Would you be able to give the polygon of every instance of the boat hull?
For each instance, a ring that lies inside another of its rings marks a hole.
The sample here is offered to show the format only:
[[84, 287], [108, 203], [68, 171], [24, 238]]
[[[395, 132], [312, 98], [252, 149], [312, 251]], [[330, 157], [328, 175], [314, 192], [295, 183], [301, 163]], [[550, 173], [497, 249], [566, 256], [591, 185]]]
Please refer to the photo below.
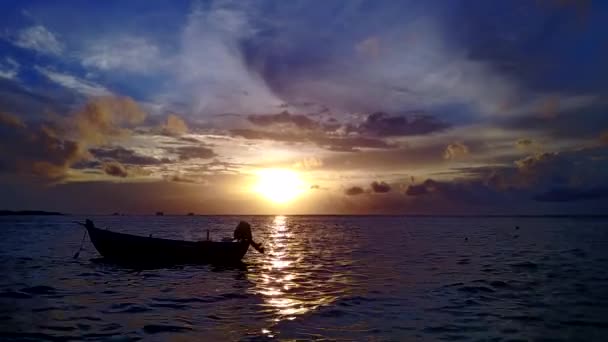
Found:
[[87, 229], [93, 244], [99, 253], [106, 259], [113, 262], [132, 265], [149, 265], [186, 264], [201, 264], [205, 263], [218, 264], [229, 264], [238, 263], [245, 255], [249, 246], [249, 242], [227, 242], [205, 241], [192, 242], [139, 236], [88, 227]]

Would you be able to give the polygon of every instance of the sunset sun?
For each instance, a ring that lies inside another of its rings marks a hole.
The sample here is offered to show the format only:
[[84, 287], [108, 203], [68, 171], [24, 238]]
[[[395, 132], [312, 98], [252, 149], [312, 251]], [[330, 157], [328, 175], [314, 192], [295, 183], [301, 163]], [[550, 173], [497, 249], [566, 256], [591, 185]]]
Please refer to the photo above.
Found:
[[254, 191], [261, 196], [274, 203], [281, 204], [289, 202], [293, 200], [300, 195], [306, 190], [305, 182], [300, 177], [297, 172], [284, 169], [264, 169], [257, 172], [257, 182], [254, 186]]

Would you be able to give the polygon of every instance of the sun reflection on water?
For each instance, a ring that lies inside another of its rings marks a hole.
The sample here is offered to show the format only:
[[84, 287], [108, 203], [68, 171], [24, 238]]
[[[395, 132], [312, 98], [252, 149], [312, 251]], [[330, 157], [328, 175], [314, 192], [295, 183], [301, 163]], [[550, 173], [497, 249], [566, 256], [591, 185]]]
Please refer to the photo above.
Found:
[[304, 246], [302, 236], [295, 236], [294, 227], [289, 227], [287, 216], [276, 216], [273, 220], [265, 243], [266, 253], [260, 266], [259, 280], [257, 284], [256, 293], [261, 294], [264, 301], [263, 306], [267, 309], [275, 313], [274, 323], [286, 320], [293, 320], [299, 315], [305, 314], [317, 308], [334, 300], [333, 296], [321, 295], [322, 291], [318, 290], [324, 285], [310, 273], [308, 265], [304, 264], [305, 253], [309, 253]]
[[283, 216], [276, 216], [273, 221], [270, 234], [270, 241], [268, 241], [268, 247], [267, 259], [262, 268], [263, 272], [262, 276], [266, 283], [274, 285], [258, 292], [265, 296], [265, 303], [277, 311], [280, 316], [288, 316], [305, 313], [311, 309], [303, 304], [301, 301], [288, 295], [287, 291], [291, 288], [297, 287], [298, 275], [289, 268], [294, 261], [301, 257], [296, 249], [290, 249], [290, 243], [292, 236], [287, 227], [287, 217]]

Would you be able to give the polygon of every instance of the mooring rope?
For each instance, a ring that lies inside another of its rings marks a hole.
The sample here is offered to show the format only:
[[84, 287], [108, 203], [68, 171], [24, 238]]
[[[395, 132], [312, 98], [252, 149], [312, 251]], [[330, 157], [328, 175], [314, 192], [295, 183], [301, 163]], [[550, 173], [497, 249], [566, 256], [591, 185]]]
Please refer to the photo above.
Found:
[[85, 229], [83, 237], [81, 241], [81, 242], [80, 246], [78, 250], [73, 257], [74, 259], [78, 258], [79, 255], [83, 248], [83, 245], [88, 231]]

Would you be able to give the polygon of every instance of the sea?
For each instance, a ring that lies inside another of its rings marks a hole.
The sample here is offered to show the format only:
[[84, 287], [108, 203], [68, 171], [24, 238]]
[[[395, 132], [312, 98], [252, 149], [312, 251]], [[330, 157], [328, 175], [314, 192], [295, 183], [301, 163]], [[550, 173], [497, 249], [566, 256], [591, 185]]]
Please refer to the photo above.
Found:
[[244, 219], [252, 224], [254, 237], [267, 248], [263, 255], [250, 248], [241, 265], [228, 267], [205, 265], [185, 265], [154, 269], [131, 269], [105, 262], [86, 237], [79, 258], [73, 258], [83, 239], [84, 229], [72, 222], [85, 220], [80, 216], [0, 216], [0, 341], [224, 341], [311, 340], [337, 341], [608, 341], [608, 219], [578, 217], [436, 217], [380, 216], [90, 216], [97, 226], [128, 233], [194, 241], [205, 239], [208, 230], [212, 240], [230, 236], [238, 222]]

